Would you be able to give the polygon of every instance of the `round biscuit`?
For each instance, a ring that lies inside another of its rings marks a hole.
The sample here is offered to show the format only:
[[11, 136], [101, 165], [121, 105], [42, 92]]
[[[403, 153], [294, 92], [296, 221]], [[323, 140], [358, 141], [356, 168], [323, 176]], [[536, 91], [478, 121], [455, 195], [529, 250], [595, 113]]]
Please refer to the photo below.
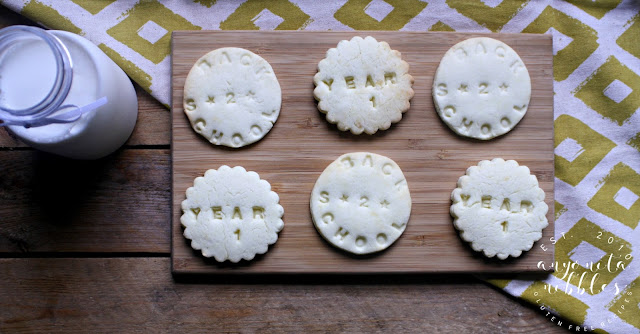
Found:
[[198, 59], [189, 72], [185, 81], [183, 107], [194, 131], [201, 135], [214, 145], [222, 145], [235, 148], [246, 146], [262, 139], [271, 129], [278, 118], [281, 106], [281, 88], [270, 64], [260, 56], [242, 48], [221, 48], [212, 51]]
[[384, 250], [394, 243], [402, 234], [407, 226], [411, 209], [411, 198], [407, 182], [400, 168], [393, 160], [381, 155], [365, 152], [354, 152], [343, 155], [327, 166], [317, 180], [311, 193], [310, 204], [312, 219], [317, 230], [323, 238], [336, 247], [355, 254], [367, 254]]
[[441, 119], [455, 132], [459, 135], [482, 140], [488, 140], [507, 133], [517, 125], [526, 113], [531, 95], [531, 84], [528, 71], [523, 61], [513, 49], [503, 42], [488, 37], [476, 37], [459, 42], [448, 50], [440, 62], [433, 81], [432, 94], [436, 110]]

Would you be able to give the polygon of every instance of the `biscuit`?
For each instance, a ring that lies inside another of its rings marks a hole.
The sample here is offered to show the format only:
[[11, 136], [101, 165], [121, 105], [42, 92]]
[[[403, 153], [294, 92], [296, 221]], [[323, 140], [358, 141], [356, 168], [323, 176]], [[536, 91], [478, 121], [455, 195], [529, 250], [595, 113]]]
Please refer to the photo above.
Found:
[[180, 220], [184, 228], [184, 236], [191, 241], [191, 248], [201, 251], [204, 257], [213, 257], [220, 262], [228, 261], [252, 260], [256, 254], [264, 254], [270, 245], [277, 241], [279, 232], [285, 227], [282, 218], [284, 211], [279, 202], [279, 196], [271, 190], [271, 185], [254, 172], [248, 172], [242, 167], [221, 166], [218, 170], [207, 170], [203, 177], [197, 177], [194, 181], [194, 186], [187, 189], [186, 198], [181, 205], [183, 213]]
[[318, 71], [314, 77], [314, 95], [318, 102], [318, 109], [325, 114], [328, 122], [336, 124], [339, 130], [344, 131], [348, 130], [355, 134], [367, 133], [372, 134], [380, 130], [387, 130], [392, 123], [400, 122], [403, 113], [409, 109], [410, 105], [409, 100], [415, 95], [412, 88], [413, 77], [408, 74], [409, 66], [406, 62], [402, 60], [400, 52], [391, 49], [386, 42], [379, 42], [371, 36], [364, 38], [354, 37], [349, 41], [343, 40], [334, 48], [328, 50], [325, 58], [318, 63]]
[[527, 110], [531, 95], [531, 84], [528, 71], [524, 63], [515, 51], [503, 42], [486, 37], [468, 39], [457, 44], [447, 51], [440, 63], [433, 81], [432, 94], [436, 110], [441, 119], [455, 132], [459, 135], [482, 140], [488, 140], [504, 134], [513, 129], [524, 116]]
[[190, 70], [185, 81], [183, 107], [193, 129], [213, 144], [236, 148], [251, 144], [263, 138], [271, 129], [278, 118], [281, 106], [281, 88], [270, 64], [261, 57], [247, 50], [239, 48], [221, 48], [212, 51], [201, 57]]
[[478, 165], [468, 168], [466, 174], [458, 179], [457, 188], [453, 190], [451, 197], [453, 203], [450, 208], [450, 213], [454, 218], [453, 225], [458, 229], [463, 240], [469, 242], [475, 251], [482, 252], [488, 257], [496, 256], [500, 259], [505, 259], [510, 256], [517, 257], [524, 251], [530, 250], [534, 242], [540, 239], [542, 235], [542, 231], [548, 224], [546, 217], [548, 206], [544, 201], [545, 193], [539, 186], [535, 175], [531, 175], [529, 169], [525, 166], [519, 166], [516, 161], [497, 158], [490, 161], [486, 160], [480, 161]]
[[316, 228], [323, 238], [336, 247], [355, 254], [366, 254], [384, 250], [396, 241], [402, 234], [407, 226], [411, 209], [411, 198], [407, 182], [400, 168], [393, 160], [377, 154], [362, 152], [343, 154], [325, 169], [316, 182], [311, 194], [310, 205], [312, 218]]

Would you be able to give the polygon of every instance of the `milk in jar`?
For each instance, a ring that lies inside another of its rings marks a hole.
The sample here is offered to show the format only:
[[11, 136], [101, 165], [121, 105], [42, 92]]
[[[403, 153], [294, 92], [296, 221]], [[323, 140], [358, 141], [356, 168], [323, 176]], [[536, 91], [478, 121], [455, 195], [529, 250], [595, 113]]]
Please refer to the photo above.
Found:
[[26, 26], [12, 26], [0, 30], [0, 118], [11, 132], [21, 140], [36, 149], [75, 159], [98, 159], [115, 151], [125, 143], [133, 131], [137, 117], [137, 98], [132, 83], [124, 72], [94, 44], [80, 36], [69, 32], [47, 30]]

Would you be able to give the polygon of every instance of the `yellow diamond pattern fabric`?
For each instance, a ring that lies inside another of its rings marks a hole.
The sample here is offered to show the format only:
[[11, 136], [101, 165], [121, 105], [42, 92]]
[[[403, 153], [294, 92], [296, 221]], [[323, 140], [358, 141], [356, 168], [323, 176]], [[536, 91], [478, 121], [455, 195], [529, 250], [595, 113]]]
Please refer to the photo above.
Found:
[[172, 30], [275, 30], [386, 30], [536, 33], [553, 35], [555, 111], [555, 197], [556, 229], [554, 238], [536, 243], [537, 248], [555, 244], [555, 263], [542, 265], [555, 267], [555, 272], [538, 281], [525, 278], [487, 280], [492, 284], [539, 307], [541, 316], [559, 315], [574, 323], [572, 331], [593, 331], [603, 333], [640, 333], [640, 4], [635, 0], [448, 0], [431, 1], [411, 0], [344, 0], [322, 1], [313, 0], [235, 1], [211, 0], [176, 1], [160, 0], [129, 1], [53, 0], [0, 0], [2, 4], [49, 28], [65, 30], [82, 35], [95, 43], [145, 89], [166, 106], [170, 103], [170, 38]]

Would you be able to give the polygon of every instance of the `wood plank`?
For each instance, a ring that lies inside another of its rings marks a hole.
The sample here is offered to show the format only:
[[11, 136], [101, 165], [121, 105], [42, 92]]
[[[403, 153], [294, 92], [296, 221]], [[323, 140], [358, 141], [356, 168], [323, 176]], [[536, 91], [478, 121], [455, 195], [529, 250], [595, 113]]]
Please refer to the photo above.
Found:
[[139, 112], [136, 126], [130, 138], [124, 145], [128, 147], [133, 146], [156, 145], [169, 145], [170, 141], [170, 113], [168, 109], [144, 90], [134, 83], [138, 99]]
[[170, 193], [169, 150], [126, 149], [106, 158], [95, 161], [74, 161], [31, 150], [11, 151], [0, 151], [0, 215], [2, 219], [0, 226], [0, 253], [75, 252], [141, 252], [169, 254]]
[[[474, 252], [458, 237], [449, 214], [450, 196], [458, 178], [479, 161], [499, 157], [516, 160], [529, 167], [538, 178], [547, 195], [549, 226], [543, 232], [543, 241], [553, 236], [553, 140], [552, 41], [549, 35], [394, 32], [239, 32], [199, 31], [173, 33], [173, 103], [172, 107], [173, 157], [173, 269], [175, 273], [233, 273], [318, 272], [335, 273], [356, 272], [482, 272], [536, 271], [538, 261], [552, 262], [554, 252], [536, 247], [519, 258], [505, 261], [488, 260]], [[322, 240], [313, 226], [309, 212], [309, 194], [317, 178], [326, 166], [341, 154], [355, 151], [369, 151], [390, 157], [400, 165], [407, 179], [413, 202], [411, 217], [404, 235], [392, 247], [378, 255], [364, 258], [350, 257], [336, 250]], [[433, 76], [443, 54], [457, 42], [474, 36], [490, 36], [504, 41], [517, 51], [527, 66], [532, 80], [532, 99], [526, 116], [512, 132], [494, 140], [483, 142], [461, 139], [446, 127], [434, 111], [431, 95]], [[280, 196], [285, 212], [285, 226], [276, 245], [256, 260], [236, 266], [218, 265], [193, 251], [182, 235], [180, 203], [185, 199], [185, 191], [205, 170], [223, 165], [241, 165], [260, 174]], [[242, 47], [257, 53], [270, 62], [279, 80], [283, 93], [283, 103], [279, 119], [269, 134], [258, 143], [238, 150], [222, 149], [211, 145], [192, 130], [182, 109], [182, 88], [188, 72], [197, 59], [212, 49], [231, 46]], [[371, 35], [390, 44], [410, 65], [410, 73], [415, 79], [411, 108], [399, 123], [373, 136], [364, 135], [356, 136], [339, 131], [318, 112], [313, 96], [313, 75], [328, 49], [356, 35]]]
[[296, 333], [323, 332], [370, 333], [374, 332], [433, 333], [467, 332], [480, 333], [561, 333], [565, 331], [543, 316], [540, 311], [525, 306], [469, 276], [431, 276], [428, 280], [421, 276], [359, 276], [343, 277], [301, 276], [246, 277], [240, 282], [233, 277], [175, 282], [170, 275], [168, 258], [114, 258], [110, 259], [0, 259], [0, 275], [4, 281], [0, 294], [0, 332], [113, 332], [183, 332], [207, 330], [217, 332], [253, 332]]

